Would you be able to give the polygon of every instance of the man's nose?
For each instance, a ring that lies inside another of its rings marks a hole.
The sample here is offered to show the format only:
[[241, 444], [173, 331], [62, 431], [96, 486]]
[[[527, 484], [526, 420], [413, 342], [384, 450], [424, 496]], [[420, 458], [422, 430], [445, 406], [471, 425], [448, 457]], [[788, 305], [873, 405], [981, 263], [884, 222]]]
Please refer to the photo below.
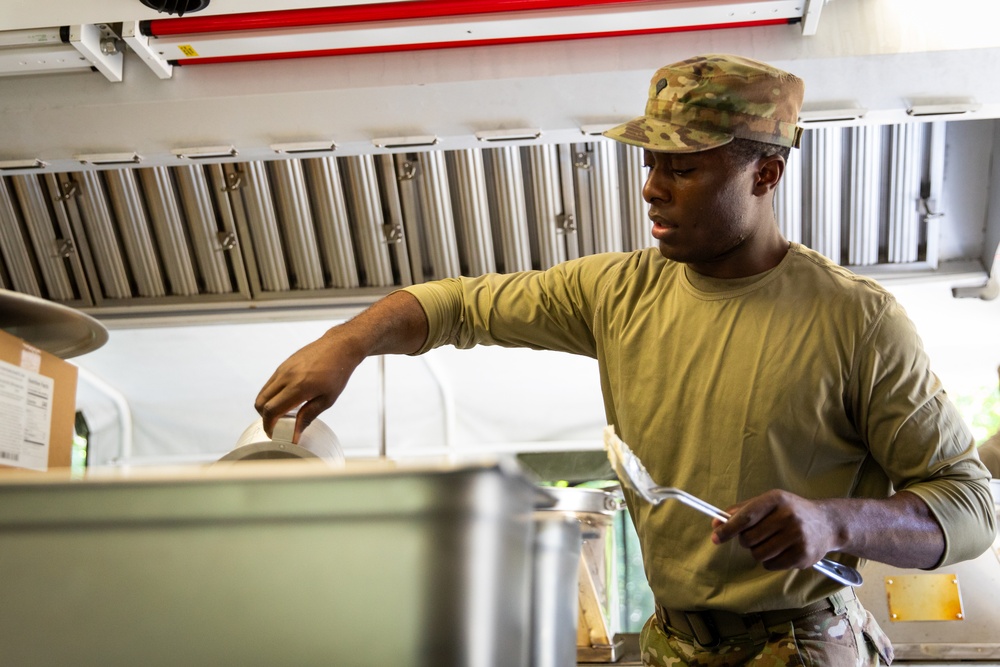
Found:
[[669, 201], [672, 197], [669, 188], [661, 179], [656, 179], [654, 171], [650, 171], [643, 185], [642, 192], [643, 199], [648, 203], [652, 203], [653, 200]]

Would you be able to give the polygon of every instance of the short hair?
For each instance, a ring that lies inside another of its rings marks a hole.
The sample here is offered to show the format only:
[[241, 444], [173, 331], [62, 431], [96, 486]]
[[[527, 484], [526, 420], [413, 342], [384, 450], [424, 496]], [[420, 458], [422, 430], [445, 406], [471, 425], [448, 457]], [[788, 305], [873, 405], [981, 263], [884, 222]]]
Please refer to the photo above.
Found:
[[740, 167], [759, 159], [779, 155], [787, 162], [790, 154], [790, 147], [737, 137], [722, 147], [731, 155]]

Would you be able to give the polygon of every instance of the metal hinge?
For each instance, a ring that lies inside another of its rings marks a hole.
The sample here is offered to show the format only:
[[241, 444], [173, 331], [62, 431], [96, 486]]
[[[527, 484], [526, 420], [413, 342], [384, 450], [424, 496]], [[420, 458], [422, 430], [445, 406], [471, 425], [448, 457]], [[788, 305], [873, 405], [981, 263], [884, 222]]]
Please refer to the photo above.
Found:
[[221, 231], [217, 233], [217, 240], [222, 250], [229, 251], [233, 250], [238, 245], [236, 234], [232, 232]]
[[397, 244], [402, 242], [403, 236], [402, 226], [397, 223], [387, 223], [383, 225], [383, 233], [387, 244]]
[[80, 189], [77, 182], [70, 180], [68, 181], [61, 181], [59, 184], [59, 194], [55, 197], [56, 201], [67, 201], [72, 198], [80, 195]]
[[575, 216], [571, 213], [567, 214], [560, 214], [557, 219], [557, 232], [562, 233], [571, 233], [577, 231]]
[[64, 259], [67, 258], [76, 253], [75, 245], [72, 239], [56, 239], [56, 248], [57, 256]]
[[225, 192], [233, 192], [238, 190], [243, 187], [243, 175], [241, 171], [227, 172], [225, 176], [226, 184], [221, 190]]

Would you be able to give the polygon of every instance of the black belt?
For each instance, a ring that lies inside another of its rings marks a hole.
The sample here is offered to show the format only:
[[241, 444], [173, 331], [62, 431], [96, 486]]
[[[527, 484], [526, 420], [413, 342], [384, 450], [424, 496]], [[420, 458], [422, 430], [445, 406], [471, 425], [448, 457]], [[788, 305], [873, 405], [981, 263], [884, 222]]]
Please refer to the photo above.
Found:
[[853, 590], [848, 589], [802, 608], [773, 610], [755, 613], [740, 614], [732, 612], [716, 610], [696, 611], [675, 610], [656, 605], [656, 617], [662, 626], [682, 635], [690, 636], [701, 646], [709, 648], [717, 646], [723, 641], [739, 638], [763, 639], [767, 637], [767, 628], [797, 620], [820, 611], [843, 608], [845, 602], [855, 597]]

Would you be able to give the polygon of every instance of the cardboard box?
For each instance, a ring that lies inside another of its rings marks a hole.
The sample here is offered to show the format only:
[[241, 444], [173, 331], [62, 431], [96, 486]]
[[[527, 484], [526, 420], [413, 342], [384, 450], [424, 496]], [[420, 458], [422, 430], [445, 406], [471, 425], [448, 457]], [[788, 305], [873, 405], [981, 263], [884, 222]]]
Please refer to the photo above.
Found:
[[70, 467], [75, 424], [77, 378], [78, 372], [75, 366], [0, 329], [0, 473], [14, 469], [44, 470]]

